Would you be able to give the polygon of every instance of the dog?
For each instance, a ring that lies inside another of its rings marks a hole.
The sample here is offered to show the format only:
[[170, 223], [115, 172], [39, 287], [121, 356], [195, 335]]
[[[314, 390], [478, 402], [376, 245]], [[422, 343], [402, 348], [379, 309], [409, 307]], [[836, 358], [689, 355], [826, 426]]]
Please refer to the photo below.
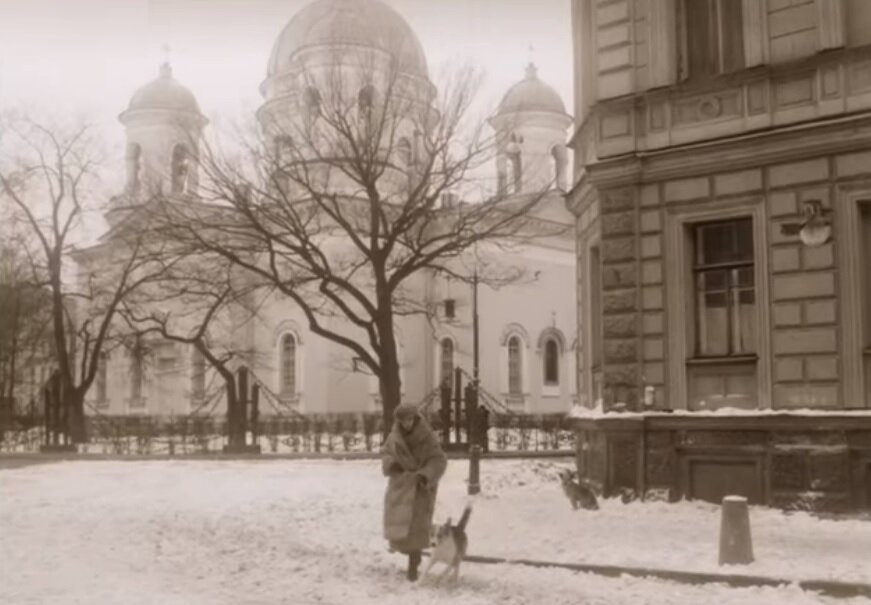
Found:
[[568, 469], [563, 469], [558, 473], [564, 493], [568, 498], [574, 510], [581, 508], [588, 510], [598, 510], [599, 508], [596, 496], [592, 489], [582, 484], [573, 478], [574, 472]]
[[456, 526], [452, 525], [450, 517], [445, 524], [434, 526], [431, 541], [432, 551], [429, 562], [421, 578], [425, 578], [433, 566], [439, 562], [447, 564], [445, 568], [436, 580], [438, 584], [449, 572], [453, 571], [454, 583], [458, 582], [461, 563], [466, 554], [468, 545], [468, 538], [465, 529], [471, 514], [471, 506], [467, 504]]

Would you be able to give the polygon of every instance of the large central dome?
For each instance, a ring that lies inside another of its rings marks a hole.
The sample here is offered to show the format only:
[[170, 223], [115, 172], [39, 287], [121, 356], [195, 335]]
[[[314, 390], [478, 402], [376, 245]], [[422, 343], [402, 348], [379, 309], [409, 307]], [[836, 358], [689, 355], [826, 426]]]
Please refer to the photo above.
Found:
[[294, 16], [281, 32], [273, 47], [268, 66], [268, 77], [284, 72], [297, 52], [307, 47], [342, 44], [358, 45], [383, 50], [399, 58], [400, 71], [427, 78], [428, 74], [426, 59], [421, 44], [408, 24], [397, 12], [379, 0], [316, 0]]

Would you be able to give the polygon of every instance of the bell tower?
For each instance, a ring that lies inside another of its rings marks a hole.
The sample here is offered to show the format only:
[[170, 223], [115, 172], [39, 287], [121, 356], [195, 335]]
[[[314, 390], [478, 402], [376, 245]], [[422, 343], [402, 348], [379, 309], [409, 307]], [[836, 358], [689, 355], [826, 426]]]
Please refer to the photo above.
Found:
[[509, 194], [540, 191], [547, 188], [566, 190], [568, 163], [565, 143], [567, 131], [573, 119], [567, 114], [562, 100], [554, 89], [539, 79], [535, 65], [531, 63], [526, 68], [525, 78], [510, 88], [503, 98], [495, 115], [489, 120], [497, 135], [497, 171], [500, 194]]
[[166, 62], [160, 66], [158, 77], [134, 92], [127, 109], [118, 117], [126, 131], [125, 170], [126, 174], [124, 193], [113, 199], [112, 209], [130, 208], [154, 195], [160, 194], [177, 196], [192, 195], [197, 192], [199, 146], [207, 119], [201, 114], [194, 95], [174, 78], [170, 64]]

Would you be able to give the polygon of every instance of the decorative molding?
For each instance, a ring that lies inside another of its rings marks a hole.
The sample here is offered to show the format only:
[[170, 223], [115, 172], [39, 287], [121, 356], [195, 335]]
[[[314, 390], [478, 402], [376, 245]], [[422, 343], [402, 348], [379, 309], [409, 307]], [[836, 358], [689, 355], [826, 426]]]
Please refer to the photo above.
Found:
[[842, 117], [782, 128], [775, 132], [767, 132], [743, 134], [716, 141], [708, 141], [599, 161], [586, 167], [587, 178], [594, 187], [601, 189], [648, 181], [684, 178], [724, 171], [735, 171], [767, 164], [791, 162], [828, 155], [867, 150], [871, 136], [871, 113], [857, 116]]
[[293, 335], [296, 341], [297, 346], [302, 346], [304, 343], [301, 337], [302, 331], [296, 321], [291, 319], [286, 319], [277, 324], [273, 331], [273, 346], [278, 347], [280, 346], [280, 340], [283, 335], [289, 333]]

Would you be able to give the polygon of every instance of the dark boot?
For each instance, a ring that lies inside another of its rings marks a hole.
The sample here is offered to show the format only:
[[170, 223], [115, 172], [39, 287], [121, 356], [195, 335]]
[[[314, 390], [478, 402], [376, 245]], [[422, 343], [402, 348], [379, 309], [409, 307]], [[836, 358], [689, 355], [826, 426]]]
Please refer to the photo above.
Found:
[[409, 581], [416, 581], [418, 578], [418, 572], [421, 561], [421, 551], [414, 551], [409, 554], [407, 577]]

